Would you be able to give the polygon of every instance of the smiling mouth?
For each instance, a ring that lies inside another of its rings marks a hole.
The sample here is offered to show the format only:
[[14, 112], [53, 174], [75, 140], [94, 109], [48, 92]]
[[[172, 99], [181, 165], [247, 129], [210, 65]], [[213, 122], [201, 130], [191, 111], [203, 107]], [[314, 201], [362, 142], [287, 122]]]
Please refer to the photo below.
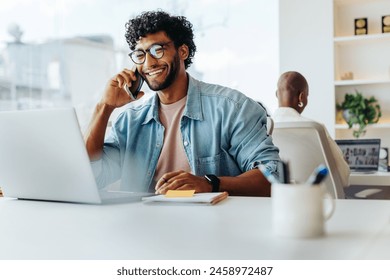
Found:
[[163, 72], [164, 69], [160, 69], [158, 70], [152, 71], [146, 74], [150, 77], [152, 77], [158, 75]]

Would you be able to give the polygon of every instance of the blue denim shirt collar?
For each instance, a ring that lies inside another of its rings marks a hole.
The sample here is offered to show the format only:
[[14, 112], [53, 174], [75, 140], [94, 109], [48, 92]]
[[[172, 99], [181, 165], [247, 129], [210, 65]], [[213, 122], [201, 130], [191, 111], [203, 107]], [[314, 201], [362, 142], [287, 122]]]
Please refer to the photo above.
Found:
[[[202, 121], [203, 120], [203, 116], [201, 98], [201, 93], [199, 84], [200, 82], [195, 79], [188, 74], [187, 73], [188, 79], [188, 83], [187, 100], [185, 110], [183, 115], [189, 118]], [[150, 110], [148, 111], [147, 115], [143, 124], [147, 124], [149, 122], [154, 119], [157, 122], [159, 122], [159, 100], [158, 95], [156, 92], [153, 97], [146, 101], [145, 105], [150, 106]]]
[[186, 108], [183, 114], [183, 115], [188, 117], [189, 118], [202, 121], [203, 119], [203, 114], [201, 98], [201, 94], [199, 82], [189, 75], [188, 74], [189, 79], [188, 77], [189, 84], [188, 82], [187, 101]]
[[144, 121], [142, 124], [143, 125], [147, 124], [148, 123], [152, 120], [154, 119], [155, 121], [159, 123], [159, 118], [158, 114], [159, 110], [159, 101], [157, 93], [155, 93], [153, 97], [148, 99], [145, 104], [145, 106], [150, 106], [150, 108], [148, 111]]

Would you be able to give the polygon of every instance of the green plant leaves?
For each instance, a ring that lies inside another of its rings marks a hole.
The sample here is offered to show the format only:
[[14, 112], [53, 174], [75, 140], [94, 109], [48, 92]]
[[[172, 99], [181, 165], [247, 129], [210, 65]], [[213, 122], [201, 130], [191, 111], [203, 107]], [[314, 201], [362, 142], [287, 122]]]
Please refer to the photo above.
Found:
[[340, 104], [336, 104], [336, 108], [339, 110], [348, 111], [349, 118], [346, 120], [348, 124], [349, 128], [353, 128], [355, 124], [357, 128], [353, 132], [353, 136], [358, 138], [366, 132], [365, 128], [369, 124], [377, 123], [382, 115], [380, 106], [376, 98], [372, 96], [373, 97], [368, 98], [364, 98], [362, 94], [355, 89], [355, 94], [347, 93], [345, 96], [344, 101]]

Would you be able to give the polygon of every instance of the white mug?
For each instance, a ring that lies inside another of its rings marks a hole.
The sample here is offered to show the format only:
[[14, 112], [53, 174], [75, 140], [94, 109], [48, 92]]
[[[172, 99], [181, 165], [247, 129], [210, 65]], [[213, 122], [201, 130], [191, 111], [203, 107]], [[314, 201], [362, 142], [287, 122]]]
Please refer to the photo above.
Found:
[[[276, 235], [281, 236], [299, 238], [305, 238], [322, 236], [324, 233], [324, 227], [325, 221], [329, 219], [333, 214], [335, 208], [335, 204], [334, 200], [329, 193], [323, 190], [319, 185], [295, 184], [272, 184], [271, 190], [273, 230]], [[329, 205], [325, 208], [325, 197]]]

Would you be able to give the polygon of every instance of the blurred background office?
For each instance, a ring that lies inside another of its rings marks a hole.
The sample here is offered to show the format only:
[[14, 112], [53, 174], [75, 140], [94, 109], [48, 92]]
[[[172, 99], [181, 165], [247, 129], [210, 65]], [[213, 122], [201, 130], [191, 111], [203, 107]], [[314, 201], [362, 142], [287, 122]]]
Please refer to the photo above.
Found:
[[[38, 108], [72, 106], [76, 108], [82, 128], [88, 123], [94, 105], [100, 97], [108, 79], [124, 67], [130, 68], [132, 64], [128, 57], [129, 49], [124, 38], [124, 26], [128, 19], [146, 10], [162, 9], [174, 14], [184, 15], [194, 24], [195, 40], [198, 50], [193, 64], [189, 69], [190, 74], [199, 79], [212, 83], [216, 83], [237, 89], [253, 99], [262, 101], [270, 112], [278, 107], [274, 95], [276, 82], [279, 75], [278, 44], [278, 1], [260, 0], [162, 0], [158, 1], [150, 0], [1, 0], [0, 5], [0, 110], [20, 110]], [[144, 86], [146, 93], [148, 88]]]

